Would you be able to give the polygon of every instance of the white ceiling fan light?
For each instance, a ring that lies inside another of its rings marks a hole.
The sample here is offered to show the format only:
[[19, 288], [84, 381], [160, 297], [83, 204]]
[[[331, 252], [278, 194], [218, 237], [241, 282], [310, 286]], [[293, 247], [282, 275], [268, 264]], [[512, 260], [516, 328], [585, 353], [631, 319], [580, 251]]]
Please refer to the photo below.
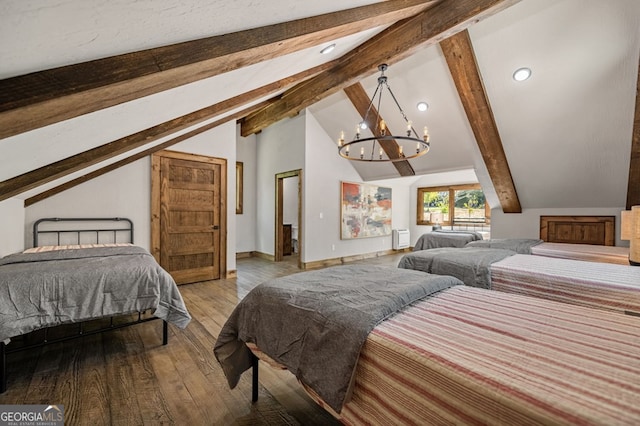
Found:
[[519, 82], [527, 80], [531, 75], [532, 74], [531, 69], [530, 69], [526, 67], [524, 67], [517, 69], [513, 74], [513, 78], [514, 80]]

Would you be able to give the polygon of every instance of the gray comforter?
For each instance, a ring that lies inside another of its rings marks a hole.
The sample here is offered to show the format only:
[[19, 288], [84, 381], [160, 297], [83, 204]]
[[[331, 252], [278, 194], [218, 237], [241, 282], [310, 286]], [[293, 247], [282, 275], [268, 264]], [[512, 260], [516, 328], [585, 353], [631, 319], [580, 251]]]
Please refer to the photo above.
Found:
[[419, 237], [413, 249], [414, 251], [445, 247], [463, 247], [469, 242], [481, 240], [483, 239], [482, 234], [474, 231], [440, 230], [434, 230], [434, 231], [426, 233]]
[[453, 276], [463, 281], [465, 285], [490, 289], [491, 283], [490, 267], [492, 263], [499, 261], [507, 257], [515, 255], [515, 251], [505, 249], [470, 247], [460, 248], [446, 247], [408, 253], [402, 257], [398, 265], [399, 268], [416, 270], [433, 274]]
[[0, 259], [0, 341], [8, 342], [12, 337], [45, 327], [115, 315], [154, 309], [154, 315], [182, 328], [186, 327], [191, 318], [173, 279], [155, 260], [147, 250], [136, 246], [124, 247], [110, 247], [13, 254]]
[[243, 342], [256, 344], [261, 351], [289, 369], [300, 380], [319, 394], [322, 399], [339, 413], [348, 396], [360, 351], [370, 332], [376, 325], [402, 308], [420, 299], [442, 290], [463, 283], [452, 277], [441, 277], [389, 267], [348, 265], [301, 273], [269, 281], [254, 288], [237, 306], [224, 325], [214, 347], [215, 356], [221, 365], [231, 388], [236, 386], [242, 373], [251, 367], [251, 352]]
[[468, 242], [465, 247], [492, 248], [496, 248], [512, 250], [519, 254], [531, 254], [531, 248], [543, 242], [543, 240], [539, 239], [515, 238], [510, 238], [506, 239], [493, 239]]

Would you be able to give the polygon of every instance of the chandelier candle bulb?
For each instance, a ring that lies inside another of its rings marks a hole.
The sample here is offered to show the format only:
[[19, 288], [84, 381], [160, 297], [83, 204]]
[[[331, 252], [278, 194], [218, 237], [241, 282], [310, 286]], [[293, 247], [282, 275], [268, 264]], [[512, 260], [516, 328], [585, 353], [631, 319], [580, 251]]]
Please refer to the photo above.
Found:
[[383, 120], [381, 120], [380, 125], [380, 129], [382, 134], [384, 134], [386, 127], [385, 121]]
[[379, 156], [380, 160], [382, 159], [383, 151], [383, 150], [381, 147], [379, 151]]

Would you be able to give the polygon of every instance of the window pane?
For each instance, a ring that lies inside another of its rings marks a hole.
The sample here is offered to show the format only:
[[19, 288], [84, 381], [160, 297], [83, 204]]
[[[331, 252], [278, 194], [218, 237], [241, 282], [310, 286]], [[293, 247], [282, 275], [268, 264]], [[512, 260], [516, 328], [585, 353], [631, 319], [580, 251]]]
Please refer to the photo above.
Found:
[[423, 217], [426, 222], [433, 223], [448, 223], [449, 201], [449, 191], [432, 191], [432, 192], [423, 192]]
[[482, 190], [455, 190], [455, 197], [454, 222], [459, 223], [484, 223], [486, 219], [485, 216], [485, 197]]

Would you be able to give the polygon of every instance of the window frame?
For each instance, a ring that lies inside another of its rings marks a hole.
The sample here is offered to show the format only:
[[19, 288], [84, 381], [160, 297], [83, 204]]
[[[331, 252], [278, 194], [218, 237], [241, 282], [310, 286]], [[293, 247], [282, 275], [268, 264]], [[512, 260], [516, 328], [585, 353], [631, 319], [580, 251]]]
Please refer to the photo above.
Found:
[[[455, 204], [455, 191], [462, 190], [482, 190], [481, 184], [465, 184], [461, 185], [453, 185], [430, 187], [421, 187], [417, 188], [417, 212], [416, 221], [417, 225], [436, 225], [436, 223], [424, 219], [424, 194], [428, 192], [449, 192], [449, 208], [447, 220], [437, 223], [438, 225], [447, 226], [455, 225], [454, 221], [455, 207], [451, 207], [451, 203]], [[490, 208], [485, 196], [485, 221], [480, 223], [488, 225], [490, 222]]]

